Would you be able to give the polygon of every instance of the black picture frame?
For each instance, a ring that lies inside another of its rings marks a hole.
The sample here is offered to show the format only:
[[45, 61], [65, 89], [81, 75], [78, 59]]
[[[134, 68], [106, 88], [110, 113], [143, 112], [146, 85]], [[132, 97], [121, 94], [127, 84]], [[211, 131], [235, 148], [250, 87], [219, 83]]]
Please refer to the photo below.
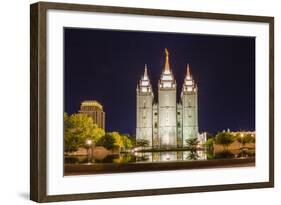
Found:
[[[225, 14], [196, 12], [149, 9], [135, 8], [115, 7], [90, 5], [58, 3], [38, 2], [30, 6], [30, 74], [31, 78], [30, 89], [30, 199], [37, 202], [50, 202], [57, 201], [78, 200], [140, 196], [200, 192], [244, 189], [274, 187], [274, 17]], [[138, 190], [95, 193], [60, 195], [47, 195], [46, 186], [47, 188], [47, 164], [46, 155], [47, 151], [46, 147], [47, 135], [46, 119], [47, 113], [47, 91], [46, 76], [47, 72], [46, 63], [46, 41], [47, 37], [46, 28], [46, 14], [49, 9], [72, 11], [98, 12], [109, 13], [128, 14], [162, 16], [189, 18], [208, 19], [254, 22], [261, 22], [269, 24], [269, 88], [269, 152], [269, 180], [265, 182], [234, 184], [205, 186], [185, 187]]]

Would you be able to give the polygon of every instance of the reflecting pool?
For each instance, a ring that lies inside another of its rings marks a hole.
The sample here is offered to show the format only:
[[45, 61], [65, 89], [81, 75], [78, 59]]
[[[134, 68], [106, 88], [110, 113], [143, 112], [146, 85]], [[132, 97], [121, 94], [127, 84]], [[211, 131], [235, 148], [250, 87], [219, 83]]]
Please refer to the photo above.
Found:
[[164, 162], [188, 161], [197, 160], [204, 160], [219, 159], [242, 158], [255, 157], [255, 150], [240, 151], [242, 150], [234, 150], [215, 153], [213, 152], [201, 150], [194, 152], [188, 151], [170, 151], [138, 152], [125, 152], [118, 154], [111, 155], [113, 154], [106, 155], [102, 158], [93, 156], [65, 156], [64, 158], [66, 164], [85, 164], [108, 163], [143, 163]]

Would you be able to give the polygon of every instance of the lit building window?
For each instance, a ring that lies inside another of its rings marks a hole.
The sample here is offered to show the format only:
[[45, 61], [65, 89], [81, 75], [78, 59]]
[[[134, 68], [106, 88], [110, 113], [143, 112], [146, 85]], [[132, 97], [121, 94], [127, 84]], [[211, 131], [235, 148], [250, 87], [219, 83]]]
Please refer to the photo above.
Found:
[[142, 81], [141, 84], [141, 86], [148, 86], [149, 84], [149, 82], [147, 81]]
[[147, 92], [147, 87], [142, 87], [141, 90], [143, 92]]
[[170, 82], [163, 82], [163, 86], [164, 88], [168, 88], [172, 87], [172, 83]]
[[191, 80], [186, 80], [185, 83], [185, 85], [187, 85], [191, 86], [193, 84]]
[[162, 80], [171, 80], [169, 81], [173, 80], [173, 79], [171, 75], [163, 75]]

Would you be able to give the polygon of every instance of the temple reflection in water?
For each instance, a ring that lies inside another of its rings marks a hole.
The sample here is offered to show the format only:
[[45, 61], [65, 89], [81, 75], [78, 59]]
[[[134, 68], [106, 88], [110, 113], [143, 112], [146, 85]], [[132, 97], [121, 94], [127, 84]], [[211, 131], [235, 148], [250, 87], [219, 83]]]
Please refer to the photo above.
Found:
[[137, 162], [161, 162], [173, 161], [198, 160], [205, 160], [207, 159], [207, 155], [206, 152], [202, 151], [193, 152], [187, 151], [171, 151], [167, 152], [140, 152], [134, 153]]

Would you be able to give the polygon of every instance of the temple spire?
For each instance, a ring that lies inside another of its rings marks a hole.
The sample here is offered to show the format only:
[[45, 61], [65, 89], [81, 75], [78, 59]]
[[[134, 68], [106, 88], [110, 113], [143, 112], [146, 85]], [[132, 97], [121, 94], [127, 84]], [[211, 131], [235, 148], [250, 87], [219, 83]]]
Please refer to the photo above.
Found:
[[145, 67], [144, 76], [148, 77], [146, 76], [148, 76], [147, 71], [147, 64], [145, 64]]
[[186, 77], [187, 79], [191, 79], [190, 68], [188, 63], [187, 66], [187, 72]]
[[148, 80], [147, 66], [147, 64], [145, 64], [144, 76], [143, 77], [144, 80]]
[[176, 88], [176, 82], [173, 75], [172, 71], [170, 67], [169, 60], [169, 52], [167, 48], [165, 48], [165, 62], [164, 69], [161, 75], [161, 77], [159, 83], [159, 88]]
[[166, 61], [165, 62], [165, 68], [164, 72], [165, 74], [169, 74], [170, 72], [169, 57], [169, 53], [167, 48], [165, 48]]
[[143, 93], [152, 93], [153, 96], [152, 89], [152, 87], [150, 83], [149, 77], [147, 69], [147, 65], [145, 63], [144, 69], [144, 73], [140, 80], [138, 85], [137, 86], [137, 91]]
[[191, 74], [190, 69], [189, 63], [188, 65], [187, 63], [186, 72], [186, 76], [184, 81], [183, 88], [182, 92], [196, 92], [197, 90], [197, 86], [194, 81]]

